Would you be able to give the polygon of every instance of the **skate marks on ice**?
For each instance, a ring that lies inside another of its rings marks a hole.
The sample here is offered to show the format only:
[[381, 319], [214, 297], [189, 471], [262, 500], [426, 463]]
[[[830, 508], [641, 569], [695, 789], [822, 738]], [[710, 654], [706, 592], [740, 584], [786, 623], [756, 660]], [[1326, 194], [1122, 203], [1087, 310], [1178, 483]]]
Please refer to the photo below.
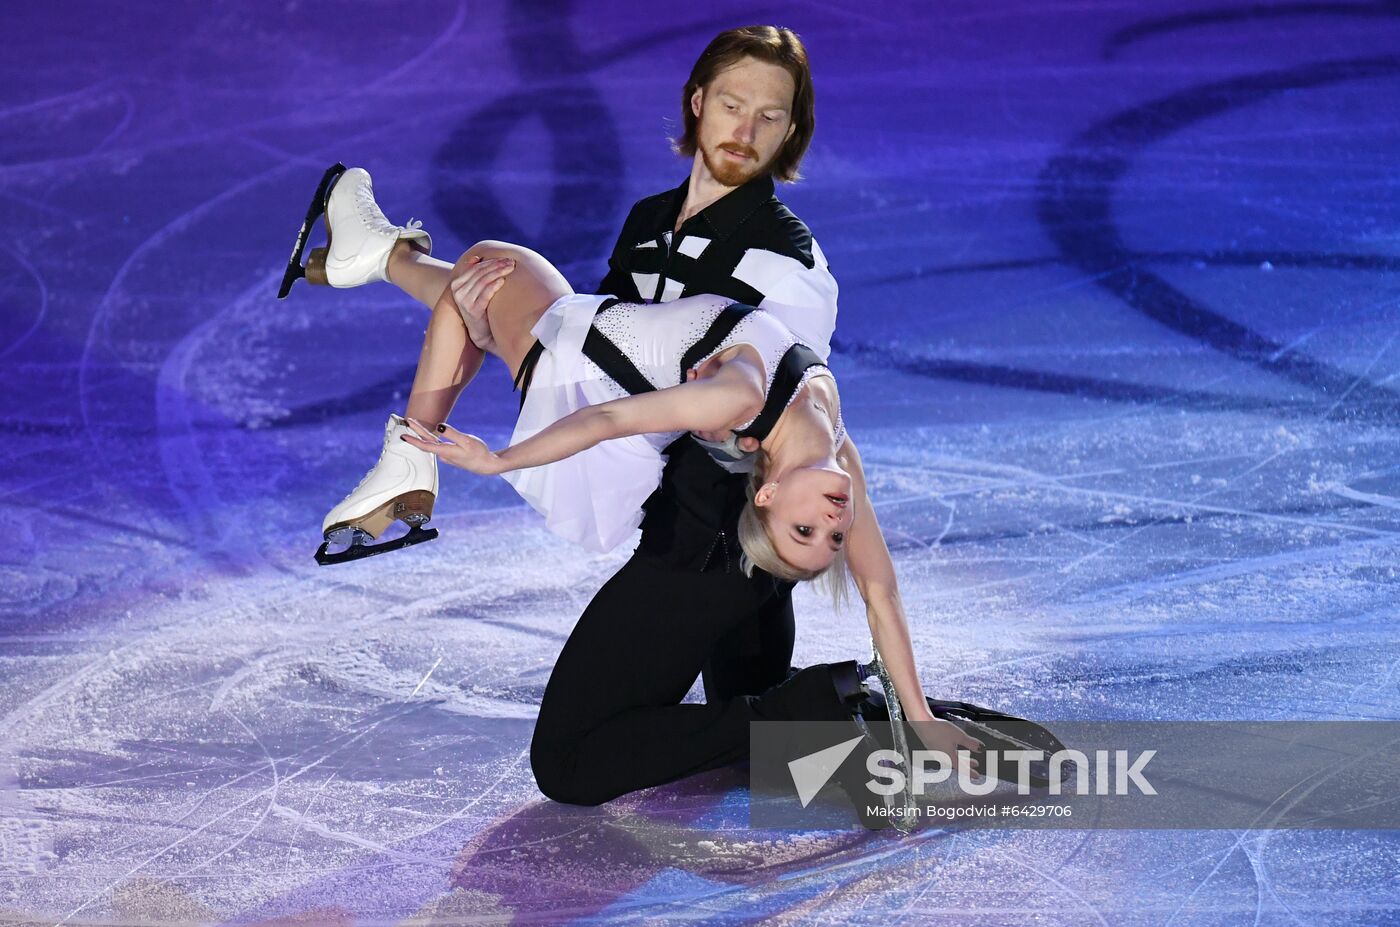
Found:
[[[204, 183], [202, 198], [190, 198], [178, 184], [177, 211], [162, 216], [124, 257], [97, 299], [77, 363], [77, 403], [92, 458], [110, 454], [114, 440], [147, 440], [159, 432], [165, 472], [152, 481], [130, 473], [123, 479], [102, 473], [98, 486], [118, 481], [179, 518], [188, 518], [193, 548], [208, 552], [222, 567], [255, 568], [261, 564], [253, 538], [236, 536], [239, 524], [262, 520], [229, 512], [230, 501], [218, 488], [244, 485], [273, 450], [255, 436], [242, 440], [223, 438], [229, 454], [253, 464], [233, 471], [207, 464], [193, 430], [208, 439], [211, 432], [259, 425], [277, 406], [255, 397], [255, 381], [280, 368], [276, 358], [254, 355], [239, 358], [227, 349], [214, 365], [196, 364], [203, 337], [236, 314], [259, 323], [269, 308], [256, 294], [265, 275], [246, 273], [252, 261], [227, 262], [229, 248], [257, 248], [262, 238], [272, 239], [268, 218], [269, 189], [302, 170], [302, 159], [256, 147], [250, 158], [238, 135], [263, 129], [285, 131], [313, 103], [327, 112], [363, 94], [340, 83], [329, 93], [316, 92], [280, 112], [261, 109], [256, 120], [218, 126], [199, 136], [165, 136], [145, 132], [111, 157], [121, 175], [139, 166], [135, 179], [145, 180], [150, 164], [170, 161], [179, 145], [214, 145], [216, 149], [201, 165], [201, 177], [231, 177], [211, 192]], [[407, 60], [399, 58], [369, 85], [379, 89], [420, 67], [457, 35], [466, 18], [466, 5], [456, 4], [454, 13]], [[336, 130], [338, 138], [319, 138], [318, 144], [356, 148], [374, 136], [399, 130], [408, 119], [397, 119]], [[191, 266], [198, 285], [172, 288], [171, 268]], [[212, 380], [235, 369], [233, 397]], [[62, 173], [77, 165], [47, 162], [44, 169]], [[179, 161], [167, 165], [169, 178], [182, 178]], [[227, 232], [235, 228], [246, 238], [235, 245]], [[297, 469], [295, 459], [282, 458], [286, 471]], [[128, 184], [128, 198], [141, 188]], [[219, 146], [233, 136], [236, 144]]]
[[[403, 358], [352, 348], [372, 338], [415, 344], [423, 316], [374, 294], [333, 294], [275, 318], [265, 307], [287, 236], [279, 224], [251, 256], [234, 238], [255, 241], [292, 174], [324, 166], [272, 150], [269, 134], [209, 155], [198, 197], [216, 197], [272, 161], [286, 169], [204, 211], [177, 184], [171, 210], [133, 214], [141, 238], [124, 237], [112, 202], [83, 197], [73, 209], [8, 179], [97, 166], [144, 108], [98, 87], [90, 114], [53, 152], [5, 163], [6, 192], [53, 221], [46, 242], [64, 241], [87, 214], [111, 233], [120, 285], [104, 297], [83, 374], [87, 433], [60, 389], [5, 417], [23, 480], [6, 479], [15, 533], [41, 554], [0, 574], [6, 605], [29, 617], [5, 624], [0, 683], [0, 909], [78, 922], [246, 922], [283, 916], [334, 924], [552, 919], [531, 886], [547, 885], [573, 919], [775, 921], [1122, 924], [1384, 922], [1395, 908], [1396, 841], [1369, 834], [929, 834], [898, 846], [860, 835], [766, 835], [745, 828], [740, 781], [720, 773], [598, 809], [566, 809], [539, 800], [523, 750], [552, 656], [609, 566], [556, 546], [506, 497], [465, 481], [449, 486], [443, 548], [318, 578], [300, 533], [361, 474]], [[1179, 281], [1184, 269], [1328, 269], [1380, 292], [1396, 265], [1376, 240], [1337, 241], [1326, 231], [1278, 251], [1198, 246], [1189, 223], [1181, 240], [1144, 242], [1116, 226], [1144, 224], [1117, 178], [1098, 173], [1109, 155], [1071, 148], [1070, 207], [1104, 208], [1118, 225], [1085, 233], [1249, 335], [1198, 314], [1161, 333], [1263, 376], [1194, 377], [1194, 358], [1149, 341], [1124, 346], [1144, 376], [1116, 380], [1097, 367], [1051, 374], [1019, 367], [1043, 347], [1008, 334], [979, 368], [928, 367], [916, 340], [889, 389], [852, 378], [850, 396], [896, 554], [928, 686], [1036, 716], [1393, 717], [1397, 709], [1394, 421], [1352, 415], [1360, 407], [1385, 409], [1395, 378], [1390, 330], [1349, 352], [1323, 352], [1334, 316], [1277, 326], [1219, 275]], [[3, 316], [6, 371], [38, 369], [52, 325], [89, 329], [57, 266], [22, 242], [0, 255], [15, 313]], [[585, 257], [584, 235], [612, 235], [614, 214], [558, 215], [587, 189], [623, 206], [574, 153], [555, 185], [516, 226], [530, 233], [543, 221], [566, 257]], [[852, 331], [847, 367], [880, 372], [881, 291], [864, 298], [853, 259], [837, 267]], [[799, 661], [848, 658], [853, 626], [811, 596], [800, 601]], [[398, 106], [405, 81], [465, 32], [467, 7], [458, 5], [373, 91]], [[1160, 89], [1103, 100], [1102, 89], [1068, 85], [1086, 97], [1057, 142], [1132, 100], [1171, 100]], [[854, 151], [867, 125], [824, 89], [823, 144]], [[381, 135], [319, 139], [338, 157], [347, 144], [387, 160], [403, 146], [404, 123], [390, 120]], [[832, 253], [844, 225], [809, 212], [829, 193], [793, 190]], [[604, 98], [611, 27], [583, 42]], [[1090, 277], [1073, 282], [1113, 299], [1074, 244], [1053, 261]], [[1339, 80], [1266, 98], [1290, 113], [1313, 93], [1366, 87]], [[1326, 390], [1271, 370], [1308, 351]], [[464, 124], [498, 132], [510, 117], [492, 97]], [[18, 505], [49, 488], [63, 491], [39, 524]], [[200, 128], [156, 140], [163, 147], [234, 137]], [[423, 187], [448, 189], [469, 165], [451, 158]], [[555, 142], [584, 132], [556, 112], [539, 123]], [[601, 134], [598, 177], [609, 175], [623, 140]], [[212, 286], [197, 302], [171, 283], [171, 269]], [[1144, 170], [1142, 135], [1124, 143], [1125, 171]], [[577, 80], [585, 68], [522, 63], [555, 80]], [[846, 36], [817, 27], [807, 33], [833, 56]], [[547, 80], [503, 95], [531, 103], [551, 92]], [[1236, 334], [1265, 364], [1216, 349]], [[1330, 307], [1329, 291], [1308, 280], [1298, 299]], [[900, 178], [907, 148], [871, 163]], [[1080, 358], [1077, 330], [1049, 348]], [[1011, 272], [971, 253], [972, 273]], [[325, 339], [314, 351], [288, 347], [315, 330]], [[7, 146], [37, 143], [42, 133], [14, 133]], [[1221, 65], [1196, 51], [1185, 69]], [[321, 356], [355, 356], [354, 372]], [[505, 539], [509, 557], [476, 538]], [[147, 137], [128, 156], [154, 156]], [[163, 161], [173, 179], [191, 167]]]
[[[293, 592], [289, 582], [234, 610], [202, 611], [156, 626], [4, 722], [5, 741], [33, 744], [18, 757], [30, 811], [48, 823], [53, 859], [26, 881], [26, 910], [71, 915], [70, 924], [117, 918], [138, 910], [190, 911], [201, 898], [216, 898], [223, 917], [243, 909], [242, 924], [285, 915], [320, 918], [339, 911], [351, 922], [391, 923], [426, 907], [432, 917], [486, 902], [503, 911], [663, 911], [677, 899], [668, 892], [741, 911], [748, 895], [774, 893], [766, 907], [780, 911], [792, 902], [782, 880], [833, 871], [837, 884], [861, 878], [864, 834], [762, 835], [747, 828], [742, 769], [630, 797], [602, 809], [571, 809], [538, 799], [524, 754], [530, 726], [528, 712], [489, 710], [480, 695], [505, 688], [483, 668], [519, 667], [518, 676], [542, 681], [538, 641], [528, 638], [502, 650], [496, 629], [438, 617], [451, 608], [443, 596], [337, 626], [327, 643], [327, 617], [284, 605], [283, 620], [272, 628], [253, 620]], [[556, 621], [573, 613], [537, 600], [514, 606], [526, 622], [544, 605]], [[496, 615], [513, 608], [483, 602]], [[551, 878], [549, 901], [538, 891]]]
[[[533, 0], [505, 5], [503, 43], [513, 78], [508, 93], [489, 95], [446, 138], [435, 154], [432, 166], [433, 206], [464, 247], [484, 237], [524, 242], [548, 257], [584, 293], [601, 277], [600, 260], [605, 260], [626, 209], [627, 162], [615, 99], [607, 96], [607, 69], [665, 48], [689, 48], [698, 36], [734, 27], [730, 15], [704, 15], [683, 25], [651, 27], [622, 39], [589, 21], [589, 14], [571, 2]], [[496, 194], [499, 188], [510, 191], [506, 203]]]
[[1040, 220], [1066, 257], [1099, 285], [1152, 319], [1242, 361], [1322, 391], [1330, 400], [1324, 416], [1331, 417], [1344, 402], [1349, 417], [1393, 424], [1400, 422], [1400, 395], [1367, 382], [1364, 375], [1340, 370], [1260, 334], [1206, 307], [1149, 270], [1126, 249], [1111, 214], [1115, 182], [1128, 172], [1137, 151], [1193, 124], [1286, 92], [1323, 88], [1343, 82], [1400, 77], [1400, 57], [1374, 57], [1328, 62], [1227, 80], [1179, 92], [1113, 116], [1081, 133], [1064, 153], [1051, 160], [1041, 175]]
[[[886, 353], [896, 369], [932, 378], [1203, 411], [1230, 409], [1287, 417], [1325, 417], [1391, 424], [1400, 419], [1400, 393], [1383, 385], [1390, 377], [1371, 380], [1378, 362], [1390, 352], [1395, 339], [1383, 340], [1359, 372], [1308, 356], [1300, 349], [1309, 336], [1281, 342], [1231, 318], [1149, 268], [1155, 266], [1265, 270], [1332, 269], [1393, 275], [1400, 271], [1400, 259], [1383, 253], [1305, 252], [1284, 246], [1268, 250], [1241, 250], [1235, 246], [1198, 251], [1132, 248], [1125, 239], [1117, 193], [1144, 154], [1154, 146], [1235, 111], [1274, 101], [1281, 96], [1400, 77], [1400, 57], [1378, 56], [1325, 62], [1236, 77], [1185, 89], [1107, 117], [1077, 135], [1039, 174], [1035, 207], [1039, 220], [1060, 256], [940, 265], [870, 277], [865, 285], [885, 285], [955, 274], [995, 273], [1065, 264], [1087, 275], [1075, 284], [1097, 286], [1167, 329], [1282, 378], [1308, 386], [1322, 396], [1304, 399], [1289, 395], [1247, 396], [962, 360], [940, 359], [842, 336], [835, 347], [851, 356], [876, 360]], [[1299, 4], [1298, 15], [1319, 10]], [[1392, 297], [1374, 309], [1394, 308]], [[1255, 11], [1249, 18], [1266, 18], [1268, 11]]]
[[1319, 23], [1349, 18], [1360, 20], [1387, 19], [1400, 19], [1400, 13], [1393, 5], [1366, 3], [1308, 2], [1290, 2], [1271, 5], [1249, 5], [1236, 8], [1224, 7], [1196, 12], [1173, 14], [1137, 21], [1113, 31], [1103, 42], [1103, 57], [1111, 61], [1133, 44], [1151, 39], [1175, 35], [1187, 30], [1208, 29], [1225, 25], [1252, 26], [1271, 22], [1294, 20], [1313, 20]]
[[[556, 593], [534, 575], [510, 582], [514, 553], [483, 551], [474, 560], [497, 581], [424, 596], [415, 592], [424, 575], [379, 579], [373, 592], [341, 581], [339, 597], [310, 596], [300, 580], [262, 581], [256, 596], [240, 578], [206, 589], [207, 599], [176, 604], [125, 635], [120, 644], [31, 698], [0, 722], [4, 767], [16, 769], [14, 817], [33, 824], [21, 847], [32, 868], [24, 883], [25, 910], [100, 916], [113, 892], [134, 879], [153, 878], [221, 899], [222, 916], [297, 886], [316, 870], [341, 871], [347, 856], [402, 842], [405, 833], [426, 832], [457, 819], [453, 850], [482, 822], [537, 796], [523, 752], [551, 657], [562, 641], [539, 617], [577, 613], [571, 588], [582, 578], [562, 563], [551, 567]], [[333, 614], [355, 598], [364, 603], [348, 616]], [[478, 610], [495, 620], [472, 620]]]
[[[855, 877], [869, 835], [846, 832], [813, 835], [770, 833], [748, 829], [743, 770], [731, 769], [705, 774], [687, 782], [655, 788], [590, 809], [537, 800], [471, 834], [460, 826], [410, 841], [416, 847], [434, 839], [440, 853], [450, 848], [449, 835], [458, 841], [450, 856], [451, 872], [445, 881], [410, 892], [398, 891], [388, 907], [396, 917], [412, 917], [443, 924], [455, 908], [502, 915], [511, 923], [565, 923], [596, 916], [610, 920], [662, 916], [683, 906], [716, 912], [780, 912], [792, 904], [780, 893], [759, 903], [768, 885], [846, 869], [837, 884]], [[333, 874], [240, 919], [239, 923], [255, 923], [299, 910], [314, 898], [356, 918], [368, 915], [349, 882]]]

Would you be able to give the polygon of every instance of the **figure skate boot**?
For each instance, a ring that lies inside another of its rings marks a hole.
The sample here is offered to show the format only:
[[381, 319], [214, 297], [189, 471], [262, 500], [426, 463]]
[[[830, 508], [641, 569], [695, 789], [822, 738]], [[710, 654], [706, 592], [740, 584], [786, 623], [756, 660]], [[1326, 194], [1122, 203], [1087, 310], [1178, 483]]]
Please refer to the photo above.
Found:
[[[370, 174], [362, 168], [347, 169], [339, 162], [327, 170], [318, 186], [298, 235], [278, 293], [279, 298], [285, 298], [295, 280], [305, 276], [309, 283], [345, 288], [387, 280], [387, 262], [394, 245], [401, 239], [426, 254], [431, 254], [431, 237], [412, 218], [406, 226], [396, 226], [387, 219], [375, 202]], [[301, 259], [310, 230], [323, 213], [326, 218], [327, 242], [325, 247], [313, 248], [302, 266]]]
[[[379, 460], [349, 495], [328, 513], [323, 522], [323, 541], [314, 558], [321, 565], [338, 564], [424, 542], [437, 537], [437, 529], [424, 530], [422, 526], [431, 520], [434, 502], [439, 488], [436, 456], [401, 440], [401, 435], [413, 433], [405, 420], [397, 414], [391, 414], [385, 430], [385, 437]], [[382, 534], [395, 519], [405, 522], [411, 530], [401, 537], [374, 546], [366, 543]], [[332, 543], [347, 545], [336, 553], [329, 552]]]

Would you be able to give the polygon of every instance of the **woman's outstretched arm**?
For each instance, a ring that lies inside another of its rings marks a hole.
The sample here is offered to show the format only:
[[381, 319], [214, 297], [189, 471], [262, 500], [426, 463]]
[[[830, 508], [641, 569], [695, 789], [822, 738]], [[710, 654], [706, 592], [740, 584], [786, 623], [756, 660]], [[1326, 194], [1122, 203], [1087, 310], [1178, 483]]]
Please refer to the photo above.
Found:
[[422, 423], [408, 420], [420, 437], [404, 439], [452, 464], [475, 473], [490, 475], [547, 464], [570, 456], [606, 440], [639, 434], [724, 428], [757, 414], [763, 405], [762, 374], [749, 362], [740, 358], [723, 364], [713, 377], [583, 408], [553, 423], [526, 440], [494, 453], [478, 438], [442, 424], [435, 435]]
[[838, 457], [852, 478], [852, 494], [858, 507], [846, 539], [847, 559], [850, 571], [865, 604], [870, 632], [893, 683], [906, 717], [929, 749], [942, 750], [952, 757], [959, 748], [976, 752], [982, 745], [949, 722], [934, 718], [928, 706], [913, 657], [911, 638], [893, 564], [868, 493], [860, 455], [848, 436], [838, 451]]

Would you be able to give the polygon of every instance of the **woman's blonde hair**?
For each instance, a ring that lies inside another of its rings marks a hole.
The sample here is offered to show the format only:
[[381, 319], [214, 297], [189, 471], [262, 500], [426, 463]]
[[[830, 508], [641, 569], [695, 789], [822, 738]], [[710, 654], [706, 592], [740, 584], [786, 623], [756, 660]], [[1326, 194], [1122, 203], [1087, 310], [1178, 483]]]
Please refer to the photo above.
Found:
[[844, 544], [836, 553], [831, 563], [823, 570], [811, 570], [795, 567], [783, 560], [777, 552], [767, 528], [767, 511], [755, 505], [756, 492], [765, 483], [768, 464], [767, 453], [759, 450], [755, 468], [746, 487], [747, 501], [739, 516], [737, 529], [739, 544], [743, 552], [740, 564], [741, 572], [750, 577], [756, 567], [778, 579], [794, 583], [821, 579], [836, 606], [841, 607], [848, 600], [849, 568]]

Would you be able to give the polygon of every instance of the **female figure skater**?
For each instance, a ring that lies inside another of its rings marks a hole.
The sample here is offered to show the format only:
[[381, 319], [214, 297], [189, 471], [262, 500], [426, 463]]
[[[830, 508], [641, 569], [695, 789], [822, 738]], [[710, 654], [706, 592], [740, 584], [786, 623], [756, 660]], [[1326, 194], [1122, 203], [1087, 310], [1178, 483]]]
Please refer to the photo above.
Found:
[[[326, 200], [329, 246], [312, 252], [307, 275], [312, 282], [331, 281], [331, 260], [346, 265], [374, 264], [373, 278], [390, 279], [412, 293], [439, 289], [404, 419], [391, 417], [380, 462], [324, 520], [326, 539], [349, 532], [352, 542], [379, 535], [395, 517], [418, 527], [430, 519], [437, 492], [436, 458], [484, 475], [502, 473], [560, 535], [599, 552], [616, 547], [642, 519], [642, 504], [661, 481], [664, 448], [687, 431], [711, 440], [744, 439], [758, 447], [749, 507], [740, 520], [739, 541], [749, 563], [789, 582], [815, 578], [835, 562], [860, 511], [859, 459], [841, 424], [836, 384], [818, 356], [772, 315], [713, 295], [681, 298], [659, 310], [602, 296], [575, 294], [558, 270], [539, 254], [520, 246], [488, 241], [473, 246], [453, 267], [424, 255], [426, 232], [390, 225], [374, 201], [368, 175], [358, 168], [339, 177]], [[444, 424], [449, 412], [489, 351], [503, 360], [524, 392], [511, 447], [493, 455], [479, 439]], [[492, 268], [457, 280], [463, 271], [480, 263]]]

